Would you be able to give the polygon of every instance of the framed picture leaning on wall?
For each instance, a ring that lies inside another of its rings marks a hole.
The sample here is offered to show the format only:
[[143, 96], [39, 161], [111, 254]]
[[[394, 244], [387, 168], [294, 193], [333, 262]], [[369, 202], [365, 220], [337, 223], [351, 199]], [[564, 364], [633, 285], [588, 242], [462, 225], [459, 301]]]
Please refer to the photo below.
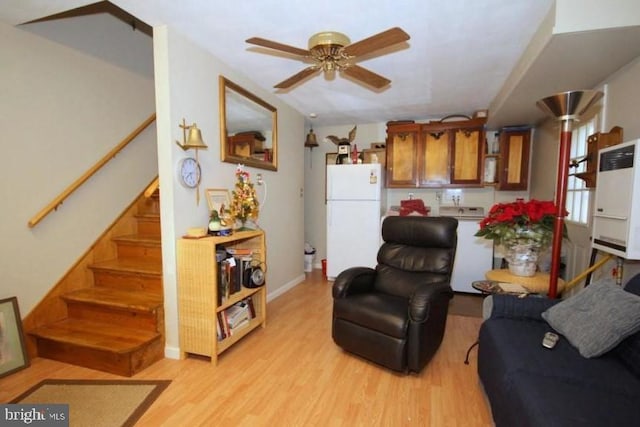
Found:
[[5, 298], [0, 300], [0, 377], [8, 375], [14, 372], [27, 367], [29, 362], [24, 339], [20, 314], [16, 297]]
[[206, 189], [206, 196], [210, 212], [211, 211], [216, 210], [219, 214], [223, 215], [220, 211], [223, 206], [225, 210], [229, 209], [230, 203], [230, 195], [228, 189]]

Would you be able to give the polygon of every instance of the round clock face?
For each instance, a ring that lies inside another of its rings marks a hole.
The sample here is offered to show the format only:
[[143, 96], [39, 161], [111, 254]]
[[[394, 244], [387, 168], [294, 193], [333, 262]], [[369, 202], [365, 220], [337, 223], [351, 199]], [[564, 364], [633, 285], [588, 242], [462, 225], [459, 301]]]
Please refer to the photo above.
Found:
[[201, 176], [201, 171], [199, 163], [193, 158], [186, 158], [182, 160], [180, 167], [180, 177], [181, 183], [187, 187], [191, 188], [195, 188], [200, 182]]

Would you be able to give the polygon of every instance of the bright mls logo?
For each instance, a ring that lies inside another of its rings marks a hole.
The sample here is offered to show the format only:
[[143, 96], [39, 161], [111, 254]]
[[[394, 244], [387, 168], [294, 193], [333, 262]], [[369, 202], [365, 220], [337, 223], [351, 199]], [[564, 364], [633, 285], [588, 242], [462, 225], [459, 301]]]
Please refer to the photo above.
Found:
[[21, 426], [28, 425], [52, 427], [69, 427], [69, 404], [2, 404], [0, 407], [0, 425], [9, 427], [14, 426]]

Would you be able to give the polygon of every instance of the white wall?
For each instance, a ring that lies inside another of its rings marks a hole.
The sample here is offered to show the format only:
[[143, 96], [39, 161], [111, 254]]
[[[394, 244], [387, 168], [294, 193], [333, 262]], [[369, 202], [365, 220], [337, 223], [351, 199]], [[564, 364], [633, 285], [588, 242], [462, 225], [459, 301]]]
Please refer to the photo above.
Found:
[[620, 27], [638, 25], [638, 18], [640, 15], [640, 3], [636, 0], [610, 0], [606, 1], [598, 0], [556, 0], [556, 21], [554, 29], [554, 33], [589, 31], [608, 28]]
[[640, 58], [637, 58], [612, 76], [605, 82], [607, 86], [607, 95], [606, 112], [603, 131], [607, 131], [614, 126], [622, 126], [624, 129], [624, 140], [628, 140], [640, 138], [639, 104], [640, 96]]
[[195, 191], [184, 188], [176, 179], [177, 165], [182, 158], [194, 155], [193, 151], [185, 152], [174, 143], [183, 136], [179, 125], [184, 117], [188, 123], [197, 122], [208, 149], [199, 151], [202, 174], [201, 194], [204, 188], [226, 188], [231, 190], [235, 183], [235, 164], [220, 162], [220, 135], [218, 93], [218, 76], [223, 75], [276, 107], [278, 111], [278, 172], [248, 168], [253, 182], [257, 173], [262, 173], [266, 185], [256, 188], [261, 201], [266, 201], [261, 207], [259, 223], [266, 233], [267, 251], [267, 286], [268, 300], [276, 297], [304, 279], [303, 264], [303, 203], [304, 173], [303, 162], [304, 120], [301, 115], [275, 98], [272, 94], [259, 88], [239, 72], [230, 68], [172, 28], [164, 26], [154, 28], [154, 44], [157, 118], [158, 124], [158, 162], [160, 177], [165, 305], [165, 314], [167, 346], [166, 355], [176, 358], [178, 345], [176, 262], [175, 242], [191, 227], [207, 225], [209, 211], [203, 196], [197, 206]]
[[[151, 39], [114, 19], [96, 16], [90, 18], [65, 20], [65, 24], [47, 23], [13, 27], [0, 22], [0, 114], [2, 155], [0, 159], [0, 193], [2, 204], [0, 211], [0, 297], [17, 296], [23, 317], [31, 310], [117, 216], [153, 178], [157, 172], [155, 127], [147, 130], [61, 206], [32, 229], [26, 225], [29, 220], [72, 182], [83, 174], [154, 111], [154, 90], [152, 76], [145, 75], [143, 62], [151, 60]], [[129, 57], [116, 66], [104, 60], [104, 54]], [[71, 39], [82, 39], [85, 48], [81, 50], [64, 43]], [[141, 52], [149, 52], [132, 59], [125, 53], [131, 50]], [[110, 30], [96, 32], [97, 28]]]

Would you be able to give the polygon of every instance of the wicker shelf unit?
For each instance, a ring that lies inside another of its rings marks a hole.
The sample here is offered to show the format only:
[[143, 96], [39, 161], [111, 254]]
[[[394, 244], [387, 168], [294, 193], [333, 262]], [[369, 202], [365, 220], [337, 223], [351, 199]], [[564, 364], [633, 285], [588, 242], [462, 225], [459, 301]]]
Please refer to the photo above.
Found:
[[[266, 255], [265, 236], [262, 230], [238, 231], [230, 236], [195, 239], [182, 238], [178, 240], [177, 249], [178, 291], [178, 302], [180, 350], [181, 358], [185, 358], [189, 353], [211, 357], [212, 364], [216, 364], [219, 355], [253, 330], [259, 326], [266, 327], [266, 287], [250, 288], [243, 287], [240, 291], [232, 294], [223, 304], [218, 305], [218, 264], [216, 260], [216, 250], [221, 247], [238, 249], [245, 248], [251, 249], [254, 259], [262, 265], [266, 266]], [[217, 337], [217, 314], [238, 302], [249, 297], [252, 298], [256, 316], [251, 319], [248, 326], [219, 341]]]

